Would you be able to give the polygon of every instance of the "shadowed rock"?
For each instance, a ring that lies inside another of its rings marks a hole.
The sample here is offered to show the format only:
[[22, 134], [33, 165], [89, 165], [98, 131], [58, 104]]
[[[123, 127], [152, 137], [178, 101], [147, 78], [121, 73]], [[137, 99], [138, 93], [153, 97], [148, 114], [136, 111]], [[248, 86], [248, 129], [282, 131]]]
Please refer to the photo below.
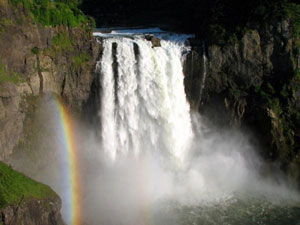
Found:
[[149, 41], [151, 41], [152, 45], [152, 47], [161, 47], [160, 39], [153, 35], [145, 35], [145, 39]]

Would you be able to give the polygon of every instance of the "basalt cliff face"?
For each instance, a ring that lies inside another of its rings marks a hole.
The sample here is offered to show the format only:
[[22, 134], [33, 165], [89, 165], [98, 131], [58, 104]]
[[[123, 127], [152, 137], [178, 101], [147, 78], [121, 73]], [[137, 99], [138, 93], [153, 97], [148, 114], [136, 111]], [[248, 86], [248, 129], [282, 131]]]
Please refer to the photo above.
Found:
[[[14, 154], [23, 155], [18, 151], [34, 150], [31, 141], [37, 139], [38, 130], [34, 128], [35, 112], [40, 106], [36, 103], [44, 96], [59, 96], [71, 108], [79, 114], [90, 95], [92, 82], [94, 78], [94, 65], [98, 56], [99, 46], [93, 38], [91, 32], [84, 27], [73, 28], [65, 26], [45, 27], [36, 22], [28, 10], [21, 5], [13, 6], [7, 0], [1, 0], [0, 5], [0, 128], [0, 161], [9, 162], [9, 158]], [[47, 194], [42, 198], [26, 197], [20, 201], [7, 204], [3, 207], [1, 198], [3, 193], [14, 192], [11, 187], [16, 186], [16, 182], [11, 182], [9, 187], [0, 187], [0, 197], [1, 207], [0, 224], [7, 225], [15, 224], [38, 225], [63, 225], [64, 223], [61, 217], [61, 201], [57, 193]], [[27, 172], [25, 168], [17, 168], [21, 171]], [[4, 180], [6, 173], [0, 175]], [[17, 187], [22, 188], [22, 185]]]
[[45, 94], [54, 94], [63, 98], [66, 103], [76, 111], [80, 112], [84, 103], [89, 97], [91, 88], [91, 84], [94, 78], [94, 66], [98, 53], [99, 48], [90, 31], [85, 30], [85, 28], [71, 28], [64, 26], [44, 27], [36, 23], [26, 8], [12, 6], [6, 1], [0, 1], [0, 107], [0, 160], [7, 160], [8, 156], [12, 154], [13, 150], [26, 136], [24, 132], [24, 123], [33, 99]]
[[66, 224], [62, 220], [60, 212], [61, 206], [61, 199], [57, 196], [52, 198], [42, 200], [32, 199], [23, 201], [18, 204], [8, 206], [0, 210], [1, 212], [0, 218], [0, 222], [4, 225], [11, 225], [9, 224], [19, 225], [23, 224], [30, 225], [62, 225]]
[[[300, 179], [299, 153], [300, 145], [300, 134], [298, 129], [300, 120], [299, 113], [300, 106], [299, 69], [299, 39], [293, 35], [292, 22], [288, 20], [274, 20], [269, 23], [247, 31], [240, 40], [222, 45], [207, 45], [203, 48], [203, 42], [195, 39], [191, 40], [193, 50], [187, 57], [185, 69], [186, 78], [185, 83], [187, 95], [194, 108], [210, 118], [213, 123], [221, 127], [232, 126], [250, 129], [258, 139], [258, 145], [261, 150], [261, 154], [269, 161], [280, 161], [282, 167], [294, 181], [298, 183]], [[206, 77], [204, 77], [204, 66], [206, 71]], [[205, 62], [203, 54], [207, 59]]]
[[60, 212], [61, 206], [61, 198], [48, 186], [37, 182], [14, 170], [9, 166], [1, 162], [0, 161], [0, 224], [5, 225], [19, 225], [23, 224], [30, 225], [64, 225]]

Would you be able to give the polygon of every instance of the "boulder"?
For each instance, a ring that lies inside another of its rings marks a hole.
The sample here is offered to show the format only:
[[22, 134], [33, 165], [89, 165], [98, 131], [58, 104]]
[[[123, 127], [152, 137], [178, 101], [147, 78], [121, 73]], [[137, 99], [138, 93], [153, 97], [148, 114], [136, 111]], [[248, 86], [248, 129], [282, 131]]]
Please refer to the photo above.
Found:
[[145, 39], [149, 41], [151, 41], [152, 45], [152, 47], [161, 47], [160, 39], [153, 35], [145, 35]]

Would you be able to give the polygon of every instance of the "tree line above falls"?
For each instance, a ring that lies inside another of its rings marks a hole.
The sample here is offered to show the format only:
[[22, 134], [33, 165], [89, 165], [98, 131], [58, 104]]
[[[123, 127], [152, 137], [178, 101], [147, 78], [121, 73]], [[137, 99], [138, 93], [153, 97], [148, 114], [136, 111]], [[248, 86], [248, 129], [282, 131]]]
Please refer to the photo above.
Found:
[[92, 16], [96, 19], [97, 27], [110, 26], [163, 26], [164, 28], [175, 29], [179, 31], [196, 33], [200, 37], [213, 42], [221, 38], [226, 39], [233, 33], [238, 36], [242, 34], [245, 26], [254, 26], [257, 22], [261, 23], [267, 20], [271, 17], [281, 17], [286, 15], [286, 5], [297, 1], [289, 0], [250, 0], [242, 2], [235, 0], [153, 0], [82, 0], [80, 7], [85, 14]]
[[77, 0], [7, 0], [16, 7], [23, 7], [24, 11], [28, 10], [35, 21], [45, 26], [56, 26], [60, 25], [72, 27], [78, 27], [87, 25], [91, 26], [95, 26], [94, 21], [91, 17], [86, 17], [83, 13], [77, 6], [81, 3]]

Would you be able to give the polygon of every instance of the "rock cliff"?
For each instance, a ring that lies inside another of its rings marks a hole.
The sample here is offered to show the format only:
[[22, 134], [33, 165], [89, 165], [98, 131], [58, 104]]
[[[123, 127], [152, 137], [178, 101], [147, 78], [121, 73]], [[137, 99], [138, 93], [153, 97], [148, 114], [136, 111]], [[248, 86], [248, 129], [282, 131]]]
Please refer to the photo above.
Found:
[[55, 198], [40, 200], [35, 199], [25, 200], [15, 205], [11, 205], [1, 209], [0, 221], [4, 225], [12, 225], [10, 224], [19, 225], [25, 224], [28, 225], [62, 225], [66, 224], [62, 220], [60, 212], [61, 206], [61, 201], [57, 195]]
[[[299, 160], [300, 135], [297, 125], [300, 121], [299, 108], [300, 104], [299, 71], [299, 39], [293, 35], [293, 23], [289, 20], [272, 20], [272, 22], [247, 30], [240, 40], [220, 46], [215, 44], [209, 45], [203, 48], [203, 42], [192, 40], [193, 50], [187, 57], [185, 86], [188, 97], [195, 107], [205, 115], [209, 115], [210, 119], [220, 126], [229, 126], [243, 127], [252, 130], [259, 139], [259, 145], [262, 154], [269, 161], [279, 160], [282, 166], [295, 181], [299, 182], [300, 167]], [[203, 67], [207, 67], [207, 77], [203, 79]], [[204, 66], [203, 54], [208, 58]], [[200, 92], [202, 92], [200, 100]]]
[[76, 111], [80, 112], [83, 104], [87, 99], [90, 93], [91, 84], [93, 80], [93, 73], [95, 61], [98, 56], [98, 46], [92, 36], [90, 31], [85, 29], [84, 27], [72, 28], [66, 26], [44, 27], [38, 23], [36, 23], [28, 10], [20, 6], [16, 7], [12, 7], [6, 0], [0, 1], [0, 114], [0, 125], [2, 129], [0, 131], [0, 160], [6, 160], [8, 156], [12, 154], [13, 150], [24, 137], [24, 123], [29, 106], [30, 107], [28, 99], [32, 97], [50, 93], [60, 96]]

